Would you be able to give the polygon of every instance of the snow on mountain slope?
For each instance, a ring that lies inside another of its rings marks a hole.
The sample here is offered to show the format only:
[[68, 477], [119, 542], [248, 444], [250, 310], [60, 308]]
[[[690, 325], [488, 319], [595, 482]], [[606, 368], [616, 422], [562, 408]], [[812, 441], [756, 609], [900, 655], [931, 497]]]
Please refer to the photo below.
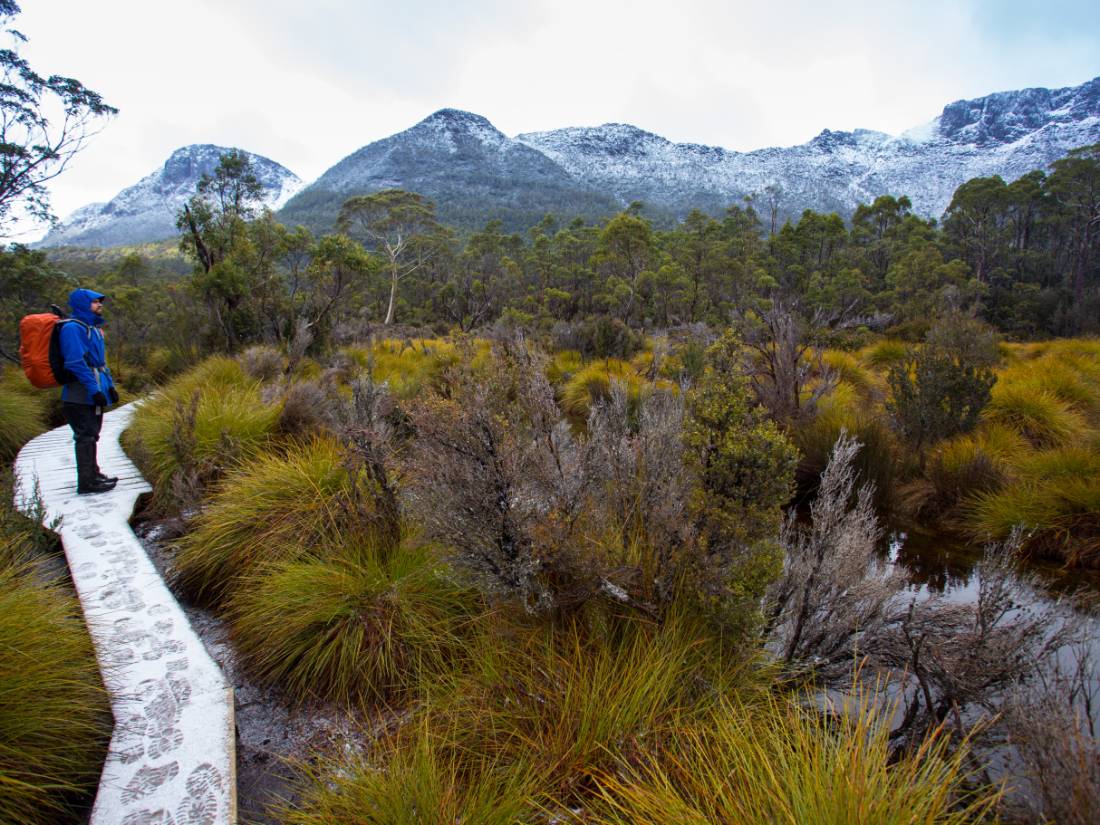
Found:
[[741, 153], [693, 144], [676, 144], [632, 126], [612, 124], [591, 128], [571, 128], [519, 135], [516, 139], [556, 160], [581, 183], [600, 187], [626, 201], [638, 199], [679, 212], [711, 201], [731, 204], [770, 185], [779, 187], [785, 213], [796, 214], [805, 208], [850, 213], [859, 204], [882, 194], [909, 195], [917, 212], [938, 218], [948, 206], [955, 189], [969, 178], [999, 174], [1008, 181], [1047, 165], [1073, 148], [1100, 141], [1100, 82], [1098, 78], [1076, 87], [1056, 90], [1028, 89], [948, 104], [936, 120], [895, 137], [874, 131], [835, 132], [826, 130], [806, 144]]
[[[106, 204], [90, 204], [75, 211], [58, 227], [50, 231], [38, 246], [73, 245], [104, 247], [163, 239], [176, 235], [176, 214], [195, 192], [199, 178], [216, 170], [220, 157], [230, 149], [208, 144], [196, 144], [177, 149], [162, 166], [132, 186], [125, 188]], [[264, 205], [277, 210], [303, 186], [302, 181], [286, 168], [264, 157], [246, 152], [264, 190]]]

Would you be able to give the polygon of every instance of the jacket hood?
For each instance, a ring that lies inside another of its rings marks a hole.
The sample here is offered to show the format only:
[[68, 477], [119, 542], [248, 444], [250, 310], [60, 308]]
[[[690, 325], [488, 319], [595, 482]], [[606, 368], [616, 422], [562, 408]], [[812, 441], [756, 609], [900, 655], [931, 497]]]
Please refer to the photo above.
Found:
[[92, 290], [80, 288], [73, 291], [69, 297], [69, 304], [73, 311], [73, 317], [87, 324], [95, 326], [103, 324], [103, 317], [93, 312], [90, 307], [92, 300], [101, 300], [107, 296], [103, 294]]

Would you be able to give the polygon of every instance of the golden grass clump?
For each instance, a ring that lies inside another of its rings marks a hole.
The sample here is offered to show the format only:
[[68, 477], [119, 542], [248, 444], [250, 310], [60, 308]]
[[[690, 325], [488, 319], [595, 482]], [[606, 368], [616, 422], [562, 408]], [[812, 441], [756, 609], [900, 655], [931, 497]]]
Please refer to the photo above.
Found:
[[560, 391], [560, 405], [575, 426], [583, 426], [594, 403], [610, 399], [612, 382], [618, 382], [625, 390], [630, 411], [634, 411], [645, 392], [678, 392], [678, 386], [664, 379], [649, 381], [637, 373], [633, 366], [619, 359], [609, 358], [591, 362], [575, 372]]
[[428, 698], [433, 710], [445, 720], [451, 747], [461, 753], [477, 753], [494, 764], [529, 763], [544, 779], [555, 800], [564, 807], [587, 792], [593, 770], [652, 737], [659, 736], [701, 701], [692, 674], [697, 672], [699, 640], [688, 631], [688, 623], [672, 619], [659, 628], [632, 621], [605, 635], [586, 633], [577, 623], [520, 630], [517, 636], [488, 622], [470, 647], [471, 666], [467, 672], [447, 674], [431, 687], [437, 693]]
[[991, 400], [983, 413], [984, 421], [1003, 425], [1016, 430], [1036, 447], [1049, 447], [1065, 444], [1086, 434], [1087, 426], [1083, 416], [1053, 393], [1022, 382], [999, 381], [993, 387]]
[[823, 352], [821, 356], [823, 365], [837, 375], [839, 380], [852, 387], [862, 394], [868, 394], [877, 390], [885, 390], [885, 385], [880, 376], [863, 365], [857, 357], [851, 353], [841, 350], [830, 349]]
[[30, 384], [21, 370], [13, 366], [0, 371], [0, 460], [7, 461], [15, 457], [24, 444], [47, 429], [47, 410], [49, 402], [48, 391], [36, 389]]
[[554, 354], [548, 361], [546, 369], [547, 380], [555, 387], [560, 386], [569, 381], [575, 373], [584, 367], [582, 354], [575, 350], [563, 350]]
[[796, 474], [800, 494], [805, 495], [813, 492], [829, 460], [833, 447], [842, 430], [857, 439], [862, 446], [855, 460], [859, 484], [874, 483], [876, 505], [880, 510], [889, 511], [894, 507], [898, 448], [894, 437], [882, 416], [862, 398], [858, 389], [842, 379], [833, 389], [819, 401], [815, 418], [795, 428], [792, 436], [802, 455]]
[[109, 706], [77, 600], [59, 585], [42, 583], [29, 566], [0, 568], [0, 812], [0, 821], [25, 825], [79, 821], [71, 806], [95, 791], [113, 724]]
[[[447, 737], [436, 734], [426, 719], [418, 725], [410, 741], [389, 741], [381, 754], [354, 757], [350, 762], [331, 758], [304, 767], [301, 795], [296, 805], [282, 807], [277, 813], [284, 825], [450, 825], [512, 825], [540, 820], [536, 802], [539, 791], [539, 776], [522, 762], [497, 764], [472, 754], [462, 755], [442, 746]], [[386, 758], [380, 767], [379, 756]]]
[[[453, 342], [441, 339], [383, 339], [368, 347], [347, 347], [341, 350], [342, 354], [362, 369], [370, 369], [373, 380], [379, 383], [386, 383], [394, 396], [403, 399], [413, 398], [425, 389], [438, 389], [447, 369], [459, 362], [462, 356], [458, 346]], [[475, 358], [485, 353], [488, 348], [487, 342], [477, 341], [474, 345]]]
[[828, 714], [776, 697], [748, 706], [735, 700], [726, 703], [714, 714], [677, 732], [669, 744], [658, 746], [650, 758], [640, 758], [624, 768], [599, 774], [599, 799], [582, 820], [600, 825], [625, 825], [642, 822], [705, 825], [718, 822], [742, 825], [767, 822], [830, 825], [933, 823], [951, 825], [985, 821], [999, 800], [999, 791], [985, 787], [973, 788], [965, 744], [950, 748], [946, 737], [932, 736], [916, 751], [891, 760], [890, 713], [876, 709], [871, 699], [856, 697]]
[[280, 685], [295, 702], [316, 699], [360, 706], [373, 701], [385, 701], [415, 689], [419, 680], [448, 666], [461, 648], [461, 632], [477, 599], [457, 585], [427, 547], [380, 548], [354, 540], [325, 558], [311, 557], [261, 565], [228, 599], [233, 637], [245, 665], [261, 683]]
[[139, 406], [123, 442], [146, 476], [156, 486], [155, 499], [165, 510], [179, 507], [180, 487], [210, 483], [239, 462], [251, 458], [268, 445], [276, 431], [281, 406], [263, 403], [259, 384], [246, 376], [237, 360], [215, 356], [181, 376]]
[[329, 548], [339, 546], [349, 536], [360, 534], [385, 546], [397, 538], [393, 514], [381, 511], [364, 476], [351, 469], [342, 448], [331, 439], [321, 439], [289, 448], [285, 454], [262, 453], [228, 474], [179, 546], [174, 568], [177, 581], [197, 599], [217, 602], [237, 586], [237, 578], [253, 572], [263, 564], [325, 555]]
[[880, 370], [884, 370], [906, 359], [909, 355], [911, 347], [906, 342], [892, 339], [884, 339], [868, 346], [859, 351], [858, 355], [861, 361], [873, 368]]
[[1021, 526], [1030, 532], [1024, 547], [1035, 555], [1057, 558], [1071, 566], [1100, 567], [1100, 455], [1087, 447], [1065, 447], [1026, 455], [1015, 465], [1016, 483], [1001, 490], [976, 495], [968, 504], [970, 530], [978, 537], [1002, 539], [1010, 534], [1015, 527]]

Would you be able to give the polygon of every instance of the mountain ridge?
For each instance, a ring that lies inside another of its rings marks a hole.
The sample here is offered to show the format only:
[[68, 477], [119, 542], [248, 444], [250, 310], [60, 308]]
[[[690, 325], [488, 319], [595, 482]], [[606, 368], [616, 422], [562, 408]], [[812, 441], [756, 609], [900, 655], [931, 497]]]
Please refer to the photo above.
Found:
[[[805, 208], [850, 215], [859, 203], [871, 203], [879, 194], [908, 195], [917, 214], [939, 219], [957, 187], [968, 179], [998, 174], [1009, 180], [1048, 165], [1074, 147], [1100, 142], [1100, 80], [1099, 76], [1080, 85], [1058, 89], [1031, 88], [947, 103], [939, 115], [896, 136], [865, 128], [839, 132], [826, 128], [806, 143], [741, 152], [695, 143], [677, 143], [631, 124], [617, 123], [505, 135], [482, 115], [452, 108], [440, 109], [405, 130], [367, 144], [338, 161], [313, 182], [272, 201], [281, 221], [306, 225], [316, 231], [332, 230], [340, 206], [347, 197], [388, 188], [408, 188], [435, 200], [442, 221], [471, 230], [496, 217], [512, 232], [533, 225], [546, 213], [595, 219], [614, 213], [634, 201], [642, 201], [652, 216], [675, 220], [694, 208], [715, 213], [769, 190], [783, 216], [797, 216]], [[107, 204], [82, 207], [69, 220], [75, 224], [108, 223], [114, 205], [132, 186]], [[68, 242], [76, 233], [69, 225], [45, 238], [43, 245]], [[155, 238], [132, 234], [119, 242], [134, 243]], [[125, 235], [124, 226], [99, 237]]]
[[[160, 240], [176, 234], [176, 214], [195, 192], [196, 185], [202, 176], [212, 174], [223, 154], [234, 149], [210, 144], [191, 144], [175, 150], [164, 163], [136, 183], [122, 190], [108, 202], [88, 204], [76, 210], [58, 227], [52, 229], [35, 246], [81, 245], [102, 247]], [[242, 150], [248, 156], [263, 188], [265, 205], [277, 210], [302, 187], [303, 182], [287, 168], [266, 157]]]

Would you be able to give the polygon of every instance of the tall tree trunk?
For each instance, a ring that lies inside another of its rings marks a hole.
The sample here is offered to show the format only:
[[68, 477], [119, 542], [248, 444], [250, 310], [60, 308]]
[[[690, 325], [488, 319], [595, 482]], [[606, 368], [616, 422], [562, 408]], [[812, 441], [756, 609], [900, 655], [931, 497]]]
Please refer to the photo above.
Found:
[[396, 264], [391, 267], [391, 286], [388, 307], [384, 325], [390, 325], [394, 322], [396, 293], [398, 281], [398, 270]]

